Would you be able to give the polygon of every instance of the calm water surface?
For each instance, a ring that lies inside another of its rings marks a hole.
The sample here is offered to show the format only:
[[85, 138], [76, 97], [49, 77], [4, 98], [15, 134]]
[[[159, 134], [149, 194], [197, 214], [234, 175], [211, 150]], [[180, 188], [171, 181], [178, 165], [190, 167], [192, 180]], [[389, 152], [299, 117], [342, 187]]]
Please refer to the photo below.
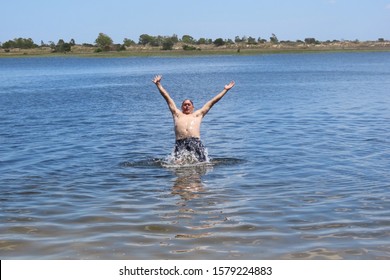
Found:
[[[0, 58], [0, 259], [390, 259], [390, 53], [338, 53], [334, 54], [305, 54], [168, 58]], [[171, 153], [174, 143], [172, 120], [166, 104], [151, 81], [155, 74], [164, 74], [163, 84], [178, 104], [185, 98], [191, 98], [198, 108], [220, 91], [232, 79], [237, 84], [207, 115], [202, 126], [202, 138], [212, 159], [208, 165], [192, 167], [167, 166], [162, 162]]]

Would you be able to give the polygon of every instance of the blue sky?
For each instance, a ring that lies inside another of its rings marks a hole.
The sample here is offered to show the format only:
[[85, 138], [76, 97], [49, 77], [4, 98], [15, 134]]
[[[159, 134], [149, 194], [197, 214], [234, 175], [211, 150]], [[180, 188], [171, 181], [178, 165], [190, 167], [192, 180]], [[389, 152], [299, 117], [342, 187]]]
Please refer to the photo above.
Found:
[[375, 40], [379, 38], [390, 40], [390, 0], [227, 0], [139, 0], [135, 1], [115, 0], [68, 0], [64, 1], [26, 0], [11, 1], [1, 0], [0, 10], [1, 16], [0, 43], [19, 37], [32, 38], [36, 43], [52, 41], [56, 42], [60, 39], [67, 41], [73, 39], [78, 43], [93, 43], [100, 32], [107, 34], [117, 43], [122, 43], [124, 38], [130, 38], [137, 42], [140, 34], [159, 35], [190, 35], [196, 39], [201, 37], [215, 39], [220, 37], [233, 39], [237, 36], [248, 36], [264, 38], [268, 40], [273, 32], [281, 40], [295, 40], [313, 37], [319, 40]]

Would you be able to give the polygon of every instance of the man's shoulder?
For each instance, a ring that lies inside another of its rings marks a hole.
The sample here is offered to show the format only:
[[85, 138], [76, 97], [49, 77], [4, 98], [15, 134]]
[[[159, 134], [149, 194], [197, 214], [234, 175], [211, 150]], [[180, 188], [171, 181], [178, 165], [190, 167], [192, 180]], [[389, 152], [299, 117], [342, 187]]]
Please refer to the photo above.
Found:
[[174, 117], [178, 118], [179, 117], [183, 114], [179, 109], [176, 109], [172, 111], [171, 112], [173, 116]]

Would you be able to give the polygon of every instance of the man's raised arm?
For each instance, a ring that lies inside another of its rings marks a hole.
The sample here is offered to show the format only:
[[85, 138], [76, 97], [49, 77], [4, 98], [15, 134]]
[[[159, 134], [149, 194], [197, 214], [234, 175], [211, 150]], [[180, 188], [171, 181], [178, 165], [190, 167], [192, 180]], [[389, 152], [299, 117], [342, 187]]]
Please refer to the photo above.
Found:
[[212, 107], [215, 104], [232, 88], [235, 84], [234, 80], [233, 82], [232, 80], [229, 84], [225, 85], [224, 89], [222, 91], [209, 101], [199, 110], [202, 115], [205, 116]]
[[168, 93], [163, 87], [161, 84], [162, 75], [158, 75], [154, 77], [153, 82], [157, 87], [160, 93], [164, 98], [165, 99], [172, 114], [177, 114], [178, 109], [177, 108], [175, 103]]

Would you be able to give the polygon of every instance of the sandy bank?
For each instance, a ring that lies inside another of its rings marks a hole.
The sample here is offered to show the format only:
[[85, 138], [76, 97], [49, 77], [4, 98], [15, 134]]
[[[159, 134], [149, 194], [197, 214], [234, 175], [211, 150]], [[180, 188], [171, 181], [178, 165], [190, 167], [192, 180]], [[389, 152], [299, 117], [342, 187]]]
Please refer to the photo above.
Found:
[[218, 47], [214, 45], [194, 45], [192, 50], [183, 50], [183, 43], [178, 43], [173, 46], [172, 50], [161, 50], [161, 47], [156, 47], [137, 45], [127, 47], [123, 50], [119, 51], [114, 50], [106, 52], [96, 52], [97, 47], [90, 47], [79, 45], [72, 46], [71, 51], [64, 53], [55, 52], [49, 47], [40, 47], [32, 49], [20, 49], [16, 48], [7, 50], [5, 49], [0, 49], [0, 57], [40, 56], [63, 56], [108, 57], [146, 56], [170, 56], [193, 55], [230, 55], [234, 54], [247, 55], [278, 53], [291, 53], [296, 52], [300, 53], [307, 52], [340, 52], [363, 51], [390, 51], [390, 41], [380, 42], [376, 41], [358, 42], [349, 42], [337, 42], [314, 44], [310, 44], [290, 42], [275, 44], [268, 43], [258, 44], [231, 44]]

